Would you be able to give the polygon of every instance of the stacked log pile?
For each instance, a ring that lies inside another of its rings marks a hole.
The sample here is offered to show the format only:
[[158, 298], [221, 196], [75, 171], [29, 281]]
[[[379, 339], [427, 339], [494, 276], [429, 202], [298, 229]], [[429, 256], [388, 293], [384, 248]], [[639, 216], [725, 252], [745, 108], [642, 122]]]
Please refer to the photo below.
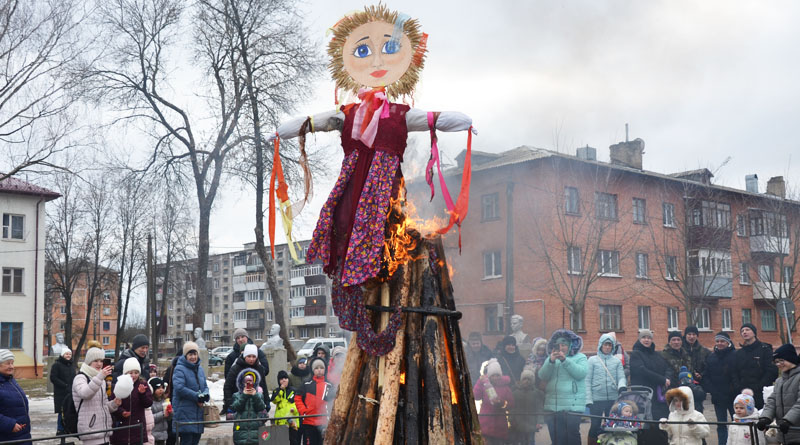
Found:
[[356, 334], [351, 339], [340, 383], [325, 436], [325, 444], [373, 443], [382, 445], [395, 444], [483, 444], [458, 322], [460, 315], [456, 310], [441, 237], [421, 239], [415, 231], [409, 231], [416, 240], [408, 262], [400, 265], [389, 279], [366, 286], [365, 301], [371, 313], [375, 330], [380, 331], [386, 320], [388, 308], [406, 307], [393, 351], [382, 357], [369, 356], [358, 348]]

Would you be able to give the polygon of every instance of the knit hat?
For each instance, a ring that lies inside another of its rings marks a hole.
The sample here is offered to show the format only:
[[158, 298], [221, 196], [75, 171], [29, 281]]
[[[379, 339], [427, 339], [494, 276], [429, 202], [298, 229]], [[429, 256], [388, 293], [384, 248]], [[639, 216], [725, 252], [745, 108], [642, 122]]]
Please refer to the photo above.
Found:
[[85, 355], [84, 361], [88, 366], [94, 361], [99, 360], [103, 360], [105, 357], [105, 353], [102, 349], [94, 347], [90, 347], [87, 351]]
[[240, 336], [242, 336], [249, 337], [249, 336], [246, 330], [242, 328], [236, 328], [238, 329], [234, 330], [233, 337], [235, 339]]
[[638, 335], [638, 340], [640, 340], [645, 337], [650, 337], [651, 339], [654, 337], [652, 331], [648, 329], [641, 329]]
[[258, 351], [257, 347], [253, 344], [247, 344], [244, 349], [242, 355], [243, 358], [252, 355], [257, 357], [258, 355]]
[[198, 346], [195, 342], [189, 341], [183, 344], [183, 355], [185, 356], [190, 352], [195, 351], [193, 352], [197, 352], [199, 351], [199, 347]]
[[468, 337], [468, 341], [482, 341], [482, 337], [480, 333], [478, 332], [473, 332], [475, 331], [471, 332], [470, 333]]
[[521, 381], [525, 379], [529, 379], [531, 382], [535, 381], [535, 375], [533, 371], [529, 369], [526, 369], [521, 373], [520, 380]]
[[682, 338], [682, 333], [681, 335], [680, 331], [669, 331], [668, 336], [668, 342], [673, 338], [675, 337]]
[[327, 364], [326, 364], [324, 359], [320, 357], [314, 357], [311, 361], [310, 365], [310, 369], [313, 371], [317, 365], [318, 363], [322, 365], [323, 368], [327, 370]]
[[297, 364], [305, 363], [307, 362], [307, 358], [305, 357], [301, 357], [297, 359]]
[[150, 342], [147, 336], [143, 334], [137, 334], [133, 339], [131, 349], [135, 351], [137, 349], [140, 347], [145, 346], [149, 346]]
[[288, 373], [284, 370], [280, 370], [277, 375], [277, 379], [279, 383], [281, 379], [288, 379], [289, 377]]
[[800, 359], [797, 354], [795, 347], [793, 344], [788, 343], [781, 346], [773, 352], [773, 359], [782, 359], [786, 361], [790, 362], [796, 365], [800, 363]]
[[136, 358], [132, 357], [125, 360], [123, 364], [123, 374], [127, 374], [131, 371], [137, 371], [141, 373], [141, 366], [139, 362]]
[[752, 415], [755, 411], [755, 401], [753, 396], [744, 392], [736, 397], [734, 401], [734, 405], [739, 404], [745, 405], [746, 412], [748, 416]]
[[499, 363], [496, 359], [491, 359], [486, 367], [486, 375], [488, 376], [497, 375], [501, 375], [502, 377], [502, 369]]
[[60, 357], [65, 357], [63, 356], [67, 353], [72, 353], [72, 351], [68, 348], [65, 347], [60, 354]]
[[688, 334], [689, 333], [693, 333], [697, 335], [699, 335], [699, 331], [697, 327], [695, 326], [687, 326], [684, 331], [684, 335]]
[[166, 382], [164, 382], [161, 378], [157, 377], [153, 377], [148, 380], [148, 384], [152, 393], [155, 393], [155, 390], [159, 388], [163, 388], [166, 390], [167, 386], [168, 386]]
[[741, 329], [746, 328], [747, 328], [751, 329], [755, 336], [756, 334], [757, 336], [757, 330], [755, 326], [751, 323], [745, 323], [741, 326], [740, 331], [741, 333]]
[[512, 345], [516, 346], [516, 341], [515, 337], [511, 336], [506, 336], [501, 340], [500, 344], [503, 348], [504, 347], [508, 345]]
[[719, 331], [715, 336], [715, 341], [722, 340], [722, 341], [726, 341], [731, 347], [733, 344], [728, 333], [723, 331]]
[[14, 360], [15, 358], [14, 354], [9, 350], [7, 349], [0, 349], [0, 363], [3, 363], [10, 360]]
[[687, 367], [685, 366], [681, 366], [680, 371], [678, 376], [679, 382], [684, 383], [690, 383], [693, 378], [691, 373], [689, 372]]

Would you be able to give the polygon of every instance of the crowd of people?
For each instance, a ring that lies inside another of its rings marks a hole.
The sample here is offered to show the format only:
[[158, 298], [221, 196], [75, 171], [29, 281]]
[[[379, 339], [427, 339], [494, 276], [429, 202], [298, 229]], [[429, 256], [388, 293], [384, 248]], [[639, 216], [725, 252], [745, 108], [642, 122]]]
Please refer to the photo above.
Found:
[[[534, 338], [529, 356], [522, 358], [513, 336], [504, 337], [493, 350], [484, 344], [480, 334], [473, 332], [468, 337], [466, 353], [475, 399], [481, 403], [479, 415], [482, 433], [487, 444], [534, 444], [536, 432], [546, 425], [552, 444], [576, 445], [582, 443], [580, 432], [581, 414], [593, 414], [586, 444], [606, 443], [610, 434], [604, 439], [605, 426], [620, 424], [615, 418], [625, 418], [628, 425], [638, 425], [644, 414], [629, 419], [623, 414], [638, 410], [637, 404], [619, 400], [620, 389], [638, 386], [649, 388], [652, 393], [650, 400], [651, 419], [662, 422], [650, 426], [643, 424], [631, 435], [632, 441], [615, 443], [672, 444], [701, 444], [714, 428], [704, 423], [703, 402], [709, 397], [718, 421], [736, 423], [716, 426], [718, 444], [750, 443], [751, 422], [759, 431], [760, 438], [772, 423], [777, 435], [775, 443], [800, 443], [800, 360], [793, 345], [786, 344], [776, 349], [758, 339], [756, 326], [747, 322], [741, 328], [738, 349], [727, 331], [716, 333], [711, 350], [700, 343], [698, 328], [689, 325], [683, 332], [669, 331], [663, 348], [657, 348], [653, 331], [641, 330], [630, 351], [626, 351], [612, 332], [603, 334], [598, 341], [596, 352], [588, 359], [582, 352], [582, 338], [570, 330], [558, 329], [548, 339]], [[764, 389], [775, 391], [765, 399]], [[617, 432], [616, 438], [628, 436]]]
[[[186, 342], [160, 377], [147, 359], [150, 346], [147, 336], [139, 334], [132, 339], [131, 347], [123, 351], [113, 366], [104, 363], [105, 352], [97, 341], [89, 341], [82, 363], [76, 368], [72, 351], [66, 348], [52, 366], [48, 376], [54, 387], [54, 410], [57, 415], [57, 435], [77, 433], [82, 443], [90, 445], [122, 445], [144, 443], [155, 445], [174, 445], [179, 438], [182, 445], [196, 445], [205, 431], [202, 421], [208, 420], [205, 411], [210, 395], [205, 373], [200, 363], [199, 346], [193, 342]], [[290, 443], [294, 445], [322, 444], [330, 403], [335, 396], [344, 360], [344, 348], [335, 349], [332, 357], [326, 346], [318, 346], [311, 357], [298, 359], [289, 372], [281, 370], [277, 375], [278, 387], [267, 388], [269, 365], [263, 352], [257, 348], [244, 329], [234, 331], [235, 344], [225, 363], [225, 377], [222, 415], [233, 422], [233, 442], [238, 445], [258, 444], [259, 432], [268, 418], [270, 409], [274, 406], [274, 424], [288, 428]], [[31, 422], [27, 396], [14, 377], [14, 353], [0, 348], [0, 441], [31, 439]], [[77, 424], [70, 428], [63, 409], [65, 399], [71, 401], [75, 408]], [[293, 416], [313, 416], [306, 418], [290, 418]]]

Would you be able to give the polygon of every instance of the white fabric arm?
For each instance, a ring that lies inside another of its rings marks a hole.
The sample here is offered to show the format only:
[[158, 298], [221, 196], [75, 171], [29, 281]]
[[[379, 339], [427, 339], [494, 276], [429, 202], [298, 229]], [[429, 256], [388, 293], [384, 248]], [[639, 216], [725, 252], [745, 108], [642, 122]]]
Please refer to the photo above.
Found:
[[[327, 112], [318, 113], [312, 117], [313, 123], [313, 132], [326, 131], [341, 130], [344, 119], [344, 112], [332, 110]], [[283, 139], [293, 138], [298, 136], [301, 127], [308, 117], [306, 116], [299, 116], [283, 123], [279, 126], [278, 131], [279, 136]], [[273, 135], [270, 140], [275, 136]]]
[[[467, 130], [472, 126], [472, 121], [470, 117], [460, 112], [450, 111], [446, 111], [440, 113], [436, 123], [436, 129], [442, 131], [450, 132]], [[412, 108], [406, 114], [407, 129], [410, 131], [428, 131], [427, 112], [423, 110]]]

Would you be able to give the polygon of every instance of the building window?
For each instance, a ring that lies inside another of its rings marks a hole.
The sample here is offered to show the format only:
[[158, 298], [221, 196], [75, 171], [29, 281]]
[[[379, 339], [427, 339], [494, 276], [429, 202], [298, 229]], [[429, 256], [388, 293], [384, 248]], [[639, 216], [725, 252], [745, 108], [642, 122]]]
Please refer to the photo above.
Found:
[[583, 311], [578, 312], [570, 312], [570, 329], [576, 332], [584, 331], [583, 316]]
[[329, 337], [338, 337], [338, 333], [335, 327], [329, 327], [328, 334]]
[[650, 316], [650, 306], [638, 306], [638, 329], [641, 330], [647, 329], [651, 329]]
[[24, 236], [24, 215], [3, 214], [2, 221], [2, 239], [10, 239], [23, 240]]
[[65, 321], [60, 321], [60, 329], [63, 330], [65, 329]]
[[769, 282], [773, 281], [773, 277], [774, 275], [773, 270], [773, 266], [770, 264], [758, 264], [758, 275], [759, 281], [764, 282]]
[[309, 337], [308, 332], [308, 328], [304, 327], [301, 327], [300, 330], [300, 337], [303, 338], [307, 338]]
[[617, 219], [617, 195], [599, 192], [596, 192], [595, 198], [596, 210], [596, 216], [598, 219], [615, 220]]
[[689, 225], [719, 228], [730, 230], [730, 204], [703, 200], [691, 203]]
[[104, 336], [102, 337], [103, 345], [109, 345], [110, 343], [110, 337], [108, 336]]
[[497, 278], [502, 276], [501, 263], [501, 251], [493, 251], [491, 252], [487, 252], [483, 254], [484, 270], [484, 279]]
[[319, 296], [324, 295], [325, 287], [324, 285], [315, 285], [311, 286], [307, 286], [305, 294], [308, 297]]
[[234, 321], [243, 321], [247, 319], [247, 311], [245, 310], [237, 310], [235, 311], [234, 312]]
[[7, 349], [22, 349], [22, 341], [23, 323], [4, 322], [0, 324], [0, 348]]
[[745, 262], [743, 262], [739, 264], [740, 270], [740, 275], [739, 273], [740, 280], [740, 284], [750, 284], [751, 282], [749, 268], [749, 264]]
[[258, 291], [247, 291], [246, 296], [246, 301], [262, 301], [264, 298], [264, 293], [263, 289]]
[[290, 297], [293, 298], [301, 297], [305, 297], [305, 286], [294, 286], [290, 288]]
[[737, 215], [737, 235], [742, 237], [746, 237], [747, 235], [747, 219], [745, 215]]
[[666, 203], [662, 203], [662, 209], [663, 213], [662, 218], [663, 225], [666, 227], [676, 227], [675, 223], [675, 219], [674, 204], [664, 202]]
[[793, 282], [793, 267], [791, 266], [784, 266], [783, 269], [782, 282], [791, 286]]
[[174, 318], [170, 316], [167, 320], [168, 322], [168, 327], [174, 327], [175, 321], [174, 323]]
[[639, 198], [633, 198], [632, 202], [633, 222], [637, 224], [646, 224], [646, 200]]
[[764, 235], [784, 238], [788, 237], [787, 221], [785, 215], [759, 210], [751, 210], [749, 218], [750, 220], [750, 236], [760, 236]]
[[266, 320], [269, 321], [273, 321], [273, 311], [269, 310], [267, 310], [266, 313]]
[[66, 307], [67, 306], [63, 305], [61, 306], [60, 307], [60, 312], [61, 314], [65, 314], [67, 313], [66, 308]]
[[214, 317], [213, 324], [217, 324], [216, 325], [220, 324], [220, 314], [214, 314]]
[[743, 308], [742, 311], [742, 324], [745, 324], [752, 323], [752, 309], [748, 308]]
[[732, 273], [730, 253], [725, 251], [719, 251], [703, 249], [689, 251], [688, 256], [689, 276], [716, 276], [731, 277]]
[[732, 330], [732, 312], [730, 308], [723, 308], [721, 311], [721, 323], [723, 331], [728, 331]]
[[289, 337], [290, 339], [294, 339], [295, 337], [295, 331], [293, 329], [289, 329], [289, 333], [288, 331]]
[[674, 256], [665, 256], [665, 278], [669, 280], [677, 280], [677, 258]]
[[648, 261], [648, 255], [644, 253], [638, 252], [636, 254], [636, 278], [648, 278], [648, 268], [649, 270]]
[[710, 322], [710, 312], [708, 308], [695, 308], [694, 313], [695, 326], [700, 330], [710, 330], [711, 323]]
[[771, 309], [760, 309], [761, 317], [761, 329], [764, 331], [777, 331], [776, 314], [775, 310]]
[[565, 187], [565, 211], [567, 214], [580, 215], [579, 194], [577, 188], [571, 187]]
[[2, 293], [7, 294], [21, 294], [23, 291], [23, 268], [3, 268], [2, 281]]
[[486, 221], [499, 219], [499, 197], [498, 193], [494, 193], [485, 195], [481, 196], [482, 208], [482, 216], [481, 220]]
[[667, 308], [668, 314], [668, 330], [680, 330], [679, 325], [679, 312], [678, 308], [674, 307]]
[[322, 337], [324, 333], [324, 328], [322, 327], [318, 327], [314, 328], [314, 336], [317, 337]]
[[104, 307], [102, 311], [103, 315], [105, 316], [109, 316], [111, 315], [111, 311], [109, 307]]
[[619, 275], [619, 251], [598, 250], [598, 274], [603, 275]]
[[582, 265], [581, 248], [572, 246], [568, 248], [568, 273], [573, 274], [582, 274]]
[[490, 305], [485, 308], [485, 319], [486, 333], [501, 333], [504, 331], [503, 314], [502, 304], [497, 304], [495, 305]]
[[168, 300], [168, 310], [170, 310], [170, 311], [174, 309], [174, 303], [171, 299], [169, 302]]
[[104, 331], [109, 331], [110, 329], [110, 322], [108, 321], [104, 321], [102, 326]]
[[293, 318], [304, 317], [304, 311], [305, 307], [291, 307], [290, 310], [290, 318]]
[[213, 281], [213, 285], [214, 289], [219, 289], [220, 287], [220, 283], [219, 279], [215, 278]]
[[621, 322], [621, 317], [622, 307], [618, 305], [599, 305], [600, 325], [600, 331], [622, 331]]
[[255, 330], [255, 340], [261, 340], [263, 334], [261, 330], [257, 330], [256, 332]]

